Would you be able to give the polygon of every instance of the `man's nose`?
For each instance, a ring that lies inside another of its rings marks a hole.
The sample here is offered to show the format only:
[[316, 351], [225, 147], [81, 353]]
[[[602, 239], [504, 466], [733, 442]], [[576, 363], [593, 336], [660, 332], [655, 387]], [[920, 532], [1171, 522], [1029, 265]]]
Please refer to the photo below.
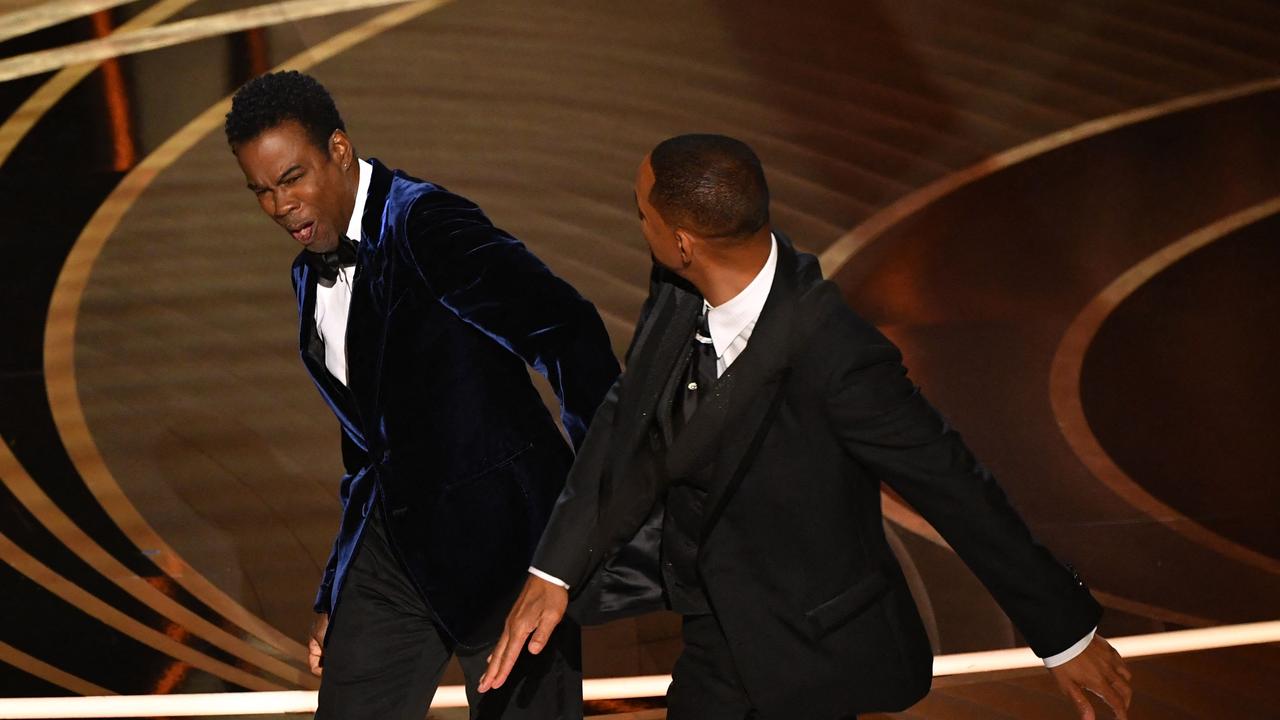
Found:
[[296, 198], [293, 194], [282, 190], [278, 190], [273, 193], [274, 210], [272, 213], [273, 217], [280, 219], [284, 218], [292, 213], [298, 208], [299, 204]]

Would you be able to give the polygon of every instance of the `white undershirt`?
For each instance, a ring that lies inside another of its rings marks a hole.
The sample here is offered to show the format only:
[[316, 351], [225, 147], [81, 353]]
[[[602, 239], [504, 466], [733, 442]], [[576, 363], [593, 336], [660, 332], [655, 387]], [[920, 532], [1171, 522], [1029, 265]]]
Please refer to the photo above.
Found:
[[[753, 280], [735, 297], [714, 308], [704, 302], [708, 315], [708, 322], [717, 358], [717, 374], [721, 376], [746, 348], [772, 287], [777, 268], [778, 248], [776, 237], [772, 237], [771, 252], [764, 266]], [[1091, 642], [1096, 632], [1096, 627], [1073, 646], [1062, 652], [1043, 659], [1045, 666], [1051, 668], [1065, 663], [1079, 655]], [[561, 580], [530, 566], [529, 572], [542, 579], [568, 589], [569, 585]]]
[[[325, 347], [325, 366], [345, 386], [347, 382], [346, 335], [354, 267], [343, 267], [338, 269], [338, 277], [330, 288], [318, 283], [316, 289], [315, 320], [318, 334]], [[372, 166], [362, 159], [358, 159], [359, 180], [354, 207], [346, 229], [346, 235], [358, 244], [361, 239], [361, 225], [372, 173]]]

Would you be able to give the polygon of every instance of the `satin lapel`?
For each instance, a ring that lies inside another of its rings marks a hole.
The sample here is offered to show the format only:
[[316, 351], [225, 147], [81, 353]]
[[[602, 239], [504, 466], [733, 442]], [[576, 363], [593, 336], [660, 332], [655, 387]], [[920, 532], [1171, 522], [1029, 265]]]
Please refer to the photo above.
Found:
[[384, 271], [388, 260], [384, 245], [386, 239], [383, 219], [389, 193], [394, 177], [392, 172], [379, 162], [371, 159], [372, 174], [361, 225], [361, 236], [358, 248], [347, 327], [346, 346], [349, 386], [357, 407], [361, 424], [372, 430], [379, 425], [368, 422], [381, 416], [380, 391], [383, 352], [389, 320], [389, 273]]
[[697, 315], [702, 299], [694, 294], [669, 284], [661, 291], [665, 296], [658, 300], [636, 344], [624, 379], [625, 399], [619, 407], [619, 414], [624, 424], [619, 432], [623, 441], [618, 456], [619, 461], [626, 458], [659, 412], [669, 412], [670, 408], [659, 408], [659, 399], [675, 365], [687, 347], [697, 321]]
[[300, 338], [300, 349], [304, 364], [324, 398], [346, 430], [360, 445], [364, 445], [363, 433], [354, 413], [355, 409], [350, 399], [350, 393], [326, 368], [324, 346], [316, 326], [315, 311], [317, 278], [308, 264], [302, 264], [298, 271]]
[[698, 410], [688, 422], [667, 456], [667, 468], [672, 477], [687, 477], [714, 461], [714, 481], [710, 484], [706, 507], [714, 510], [706, 518], [709, 527], [724, 491], [771, 406], [780, 381], [790, 363], [791, 339], [796, 320], [796, 255], [789, 247], [780, 243], [778, 263], [773, 286], [747, 347], [713, 387], [711, 398], [699, 402]]

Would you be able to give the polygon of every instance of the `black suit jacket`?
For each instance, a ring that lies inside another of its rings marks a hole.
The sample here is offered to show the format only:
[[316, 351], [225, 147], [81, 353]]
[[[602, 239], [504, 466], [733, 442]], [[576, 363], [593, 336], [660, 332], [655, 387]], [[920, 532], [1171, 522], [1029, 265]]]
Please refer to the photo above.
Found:
[[349, 388], [328, 373], [314, 319], [317, 278], [304, 251], [293, 264], [293, 281], [298, 300], [302, 360], [341, 423], [345, 472], [340, 489], [343, 517], [316, 601], [316, 610], [339, 614], [342, 582], [370, 512], [383, 512], [392, 546], [445, 629], [459, 640], [476, 643], [497, 639], [503, 613], [524, 581], [527, 565], [572, 461], [572, 453], [531, 383], [526, 364], [547, 376], [561, 403], [563, 424], [575, 446], [580, 443], [597, 406], [619, 372], [606, 331], [594, 307], [554, 274], [512, 236], [494, 227], [476, 205], [435, 185], [389, 170], [375, 159], [364, 212], [346, 336]]
[[885, 337], [847, 308], [835, 286], [822, 281], [815, 257], [796, 253], [782, 237], [774, 285], [747, 348], [733, 363], [669, 450], [653, 438], [663, 388], [685, 353], [703, 299], [671, 275], [655, 269], [652, 291], [629, 354], [628, 368], [602, 404], [535, 556], [535, 566], [572, 584], [574, 613], [591, 620], [662, 606], [656, 563], [657, 533], [666, 482], [710, 465], [713, 482], [697, 566], [711, 605], [730, 641], [735, 661], [752, 701], [766, 718], [827, 718], [906, 708], [928, 692], [932, 655], [915, 606], [883, 532], [879, 495], [881, 481], [887, 483], [934, 524], [988, 588], [1042, 657], [1065, 650], [1095, 626], [1101, 610], [1077, 578], [1036, 543], [993, 479], [907, 377], [898, 351]]

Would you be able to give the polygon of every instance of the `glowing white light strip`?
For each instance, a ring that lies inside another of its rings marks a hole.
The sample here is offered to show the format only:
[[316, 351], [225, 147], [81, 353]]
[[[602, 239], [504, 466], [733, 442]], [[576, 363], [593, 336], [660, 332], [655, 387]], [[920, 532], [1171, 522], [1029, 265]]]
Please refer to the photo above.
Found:
[[[55, 718], [173, 717], [310, 713], [316, 709], [316, 692], [288, 691], [154, 696], [133, 696], [0, 699], [0, 719]], [[1177, 631], [1112, 639], [1111, 643], [1122, 656], [1129, 658], [1280, 642], [1280, 621]], [[1028, 649], [1018, 649], [938, 656], [934, 662], [934, 677], [1041, 667], [1042, 661]], [[668, 675], [585, 680], [584, 699], [599, 700], [664, 696], [671, 679]], [[436, 708], [466, 707], [465, 690], [458, 685], [439, 688], [432, 705]]]

